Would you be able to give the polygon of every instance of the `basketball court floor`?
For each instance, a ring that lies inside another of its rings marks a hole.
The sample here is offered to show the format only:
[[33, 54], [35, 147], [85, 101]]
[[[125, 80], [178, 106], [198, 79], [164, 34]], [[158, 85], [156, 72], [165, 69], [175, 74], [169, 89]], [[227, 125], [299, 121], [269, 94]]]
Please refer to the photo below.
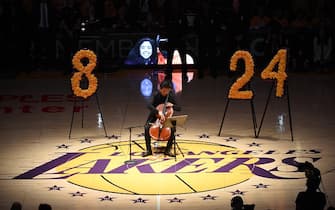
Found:
[[[288, 86], [289, 93], [280, 98], [275, 97], [271, 90], [272, 81], [263, 81], [257, 73], [253, 76], [250, 89], [255, 93], [253, 100], [229, 100], [229, 106], [225, 110], [228, 100], [227, 96], [234, 79], [226, 76], [198, 78], [196, 74], [189, 78], [189, 82], [181, 86], [182, 90], [176, 95], [183, 111], [173, 113], [175, 116], [184, 115], [188, 116], [184, 126], [177, 126], [176, 150], [177, 158], [166, 157], [160, 152], [160, 148], [165, 146], [165, 142], [153, 142], [155, 155], [143, 158], [144, 144], [143, 128], [148, 112], [146, 105], [149, 101], [151, 82], [156, 90], [156, 75], [149, 70], [134, 70], [120, 70], [110, 73], [96, 73], [98, 80], [98, 92], [86, 100], [73, 100], [70, 80], [71, 76], [55, 72], [35, 72], [27, 74], [21, 73], [15, 78], [2, 78], [0, 85], [0, 129], [1, 133], [0, 162], [0, 209], [9, 209], [14, 200], [20, 202], [25, 210], [37, 209], [40, 203], [48, 203], [56, 210], [136, 209], [140, 210], [205, 209], [217, 210], [230, 209], [230, 199], [237, 195], [241, 196], [246, 204], [255, 204], [256, 210], [294, 210], [297, 193], [305, 190], [306, 178], [304, 172], [298, 170], [299, 163], [311, 162], [321, 172], [322, 182], [319, 189], [326, 194], [328, 201], [327, 206], [335, 204], [335, 108], [335, 74], [306, 73], [288, 74]], [[147, 84], [142, 90], [149, 87], [149, 93], [141, 92], [141, 84]]]

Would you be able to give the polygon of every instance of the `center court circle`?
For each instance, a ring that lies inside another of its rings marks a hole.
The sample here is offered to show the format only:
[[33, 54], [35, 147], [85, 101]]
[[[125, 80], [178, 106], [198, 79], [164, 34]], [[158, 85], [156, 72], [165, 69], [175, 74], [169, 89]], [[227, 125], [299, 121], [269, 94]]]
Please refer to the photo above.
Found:
[[[245, 154], [239, 149], [232, 147], [215, 143], [189, 140], [178, 140], [177, 158], [165, 157], [158, 149], [154, 149], [154, 156], [142, 157], [145, 146], [144, 140], [136, 140], [132, 145], [132, 153], [131, 158], [135, 164], [126, 164], [129, 159], [129, 142], [119, 142], [96, 145], [79, 150], [82, 155], [59, 166], [55, 170], [63, 176], [68, 175], [67, 181], [73, 184], [86, 188], [113, 193], [154, 195], [194, 193], [208, 191], [223, 188], [241, 183], [250, 179], [253, 175], [248, 165], [256, 162], [258, 159]], [[161, 146], [166, 146], [164, 141]]]

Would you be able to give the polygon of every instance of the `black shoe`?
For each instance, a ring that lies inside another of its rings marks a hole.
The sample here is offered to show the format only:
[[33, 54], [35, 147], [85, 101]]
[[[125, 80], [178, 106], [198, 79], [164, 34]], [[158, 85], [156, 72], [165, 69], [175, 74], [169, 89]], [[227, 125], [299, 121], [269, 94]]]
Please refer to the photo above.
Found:
[[152, 151], [147, 151], [141, 155], [143, 156], [141, 157], [146, 157], [152, 155]]
[[164, 152], [165, 155], [171, 157], [176, 157], [176, 155], [170, 152]]

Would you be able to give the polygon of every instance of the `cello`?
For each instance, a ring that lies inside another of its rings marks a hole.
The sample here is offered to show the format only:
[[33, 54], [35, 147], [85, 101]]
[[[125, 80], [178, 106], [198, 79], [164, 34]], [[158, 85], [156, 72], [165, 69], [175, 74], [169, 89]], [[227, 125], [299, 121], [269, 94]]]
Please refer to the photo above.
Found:
[[165, 100], [164, 104], [159, 104], [156, 108], [158, 111], [160, 115], [164, 115], [164, 119], [162, 119], [158, 118], [154, 124], [153, 122], [149, 130], [149, 133], [151, 137], [152, 138], [159, 141], [164, 141], [169, 140], [169, 139], [171, 135], [171, 128], [167, 127], [163, 127], [165, 120], [173, 115], [173, 104], [169, 102], [168, 101], [169, 94], [168, 94]]

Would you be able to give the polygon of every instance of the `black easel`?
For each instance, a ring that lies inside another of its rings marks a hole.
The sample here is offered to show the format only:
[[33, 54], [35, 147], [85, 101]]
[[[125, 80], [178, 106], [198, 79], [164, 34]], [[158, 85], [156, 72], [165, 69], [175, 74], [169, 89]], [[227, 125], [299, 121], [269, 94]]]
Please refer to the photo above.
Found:
[[[97, 106], [98, 108], [99, 113], [100, 113], [103, 126], [105, 135], [105, 137], [108, 137], [105, 126], [104, 121], [103, 114], [101, 110], [99, 101], [97, 93], [95, 93]], [[73, 125], [75, 109], [76, 104], [77, 100], [78, 97], [74, 97], [72, 113], [71, 123], [70, 125], [69, 136], [69, 140], [71, 137], [72, 129]], [[82, 129], [84, 126], [84, 103], [86, 99], [85, 99], [81, 97], [81, 102], [82, 110], [81, 108], [82, 116], [81, 123]]]
[[[288, 83], [289, 82], [285, 81], [284, 88], [285, 94], [287, 98], [288, 112], [289, 116], [289, 120], [291, 136], [291, 141], [294, 141], [293, 134], [292, 122], [291, 111], [290, 103], [289, 92]], [[270, 89], [265, 106], [262, 117], [259, 128], [257, 133], [256, 138], [258, 138], [262, 127], [265, 116], [270, 100], [275, 84], [275, 81], [273, 81], [273, 82]]]
[[[183, 126], [185, 123], [187, 119], [188, 115], [179, 115], [168, 118], [167, 118], [166, 122], [165, 120], [163, 127], [169, 127], [173, 129], [176, 134], [176, 130], [177, 126]], [[176, 157], [176, 149], [178, 146], [178, 149], [184, 158], [184, 155], [181, 149], [176, 141], [175, 135], [173, 140], [174, 148], [175, 161], [177, 160]]]
[[[174, 136], [174, 141], [173, 139], [174, 147], [175, 161], [178, 159], [176, 159], [177, 157], [176, 148], [178, 148], [178, 149], [183, 157], [184, 157], [184, 154], [179, 146], [179, 145], [176, 141], [176, 136]], [[175, 131], [176, 134], [176, 126], [177, 122], [176, 121], [172, 121], [173, 128]]]
[[[224, 121], [228, 108], [230, 100], [244, 100], [242, 101], [248, 100], [250, 101], [251, 111], [252, 120], [253, 124], [254, 134], [256, 138], [256, 136], [257, 122], [256, 117], [254, 105], [253, 101], [253, 97], [250, 99], [230, 99], [229, 97], [226, 103], [223, 116], [220, 127], [218, 135], [219, 137], [221, 134], [221, 133]], [[248, 85], [248, 86], [251, 91], [250, 84], [250, 82]]]

